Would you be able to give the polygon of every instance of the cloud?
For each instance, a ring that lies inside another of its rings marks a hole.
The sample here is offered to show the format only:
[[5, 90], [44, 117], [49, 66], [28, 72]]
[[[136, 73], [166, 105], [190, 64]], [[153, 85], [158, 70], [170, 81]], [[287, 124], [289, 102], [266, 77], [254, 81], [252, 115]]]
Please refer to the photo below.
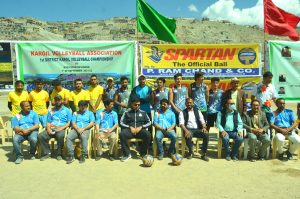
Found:
[[[235, 2], [232, 0], [219, 0], [204, 10], [202, 16], [210, 19], [219, 20], [227, 20], [237, 24], [244, 25], [258, 25], [263, 28], [263, 0], [258, 0], [257, 4], [253, 7], [240, 9], [235, 7]], [[286, 11], [294, 14], [300, 16], [300, 5], [299, 0], [272, 0], [276, 5]]]
[[188, 7], [188, 8], [190, 12], [194, 12], [198, 13], [199, 11], [197, 7], [193, 4], [190, 4]]

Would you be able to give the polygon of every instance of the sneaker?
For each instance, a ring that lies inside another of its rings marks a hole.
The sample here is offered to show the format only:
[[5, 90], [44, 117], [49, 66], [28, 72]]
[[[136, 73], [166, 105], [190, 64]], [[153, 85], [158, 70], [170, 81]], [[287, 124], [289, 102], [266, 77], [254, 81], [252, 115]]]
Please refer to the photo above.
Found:
[[158, 160], [163, 160], [163, 155], [161, 154], [158, 155]]
[[68, 157], [68, 158], [66, 163], [69, 164], [70, 164], [75, 161], [75, 158], [72, 156]]
[[101, 159], [101, 155], [99, 155], [97, 154], [95, 158], [95, 161], [99, 161]]
[[114, 161], [115, 160], [113, 155], [111, 154], [109, 154], [109, 159], [110, 161]]
[[61, 155], [58, 155], [56, 159], [59, 161], [63, 159]]
[[49, 158], [50, 158], [51, 154], [48, 154], [46, 155], [42, 157], [41, 157], [40, 161], [44, 161]]
[[278, 155], [278, 159], [282, 161], [284, 160], [284, 154], [283, 153]]
[[193, 154], [192, 153], [187, 155], [187, 159], [190, 160], [193, 158]]
[[85, 163], [85, 156], [83, 155], [81, 155], [79, 162], [79, 163], [83, 164], [81, 163]]
[[252, 162], [256, 162], [256, 159], [252, 158], [250, 158], [249, 161]]
[[235, 156], [233, 156], [232, 159], [234, 161], [238, 161], [238, 158]]
[[293, 160], [293, 156], [288, 150], [287, 152], [287, 156], [288, 160]]
[[224, 158], [228, 161], [231, 161], [231, 157], [230, 156], [226, 156], [226, 158]]
[[24, 159], [20, 157], [16, 159], [15, 164], [20, 164], [23, 160]]
[[124, 162], [130, 159], [131, 159], [131, 155], [127, 155], [129, 156], [123, 156], [121, 159], [122, 162]]
[[208, 162], [209, 160], [209, 158], [204, 154], [205, 155], [201, 155], [201, 159]]
[[30, 155], [30, 159], [29, 157], [30, 160], [35, 160], [35, 155]]

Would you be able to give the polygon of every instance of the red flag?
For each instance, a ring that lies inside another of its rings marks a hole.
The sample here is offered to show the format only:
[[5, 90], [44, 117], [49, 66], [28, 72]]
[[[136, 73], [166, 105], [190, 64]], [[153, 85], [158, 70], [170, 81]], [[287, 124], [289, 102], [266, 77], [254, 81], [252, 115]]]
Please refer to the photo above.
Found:
[[287, 36], [292, 40], [298, 41], [299, 39], [299, 35], [297, 31], [295, 29], [300, 20], [300, 17], [294, 15], [287, 12], [286, 12], [275, 5], [272, 1], [273, 0], [264, 0], [264, 32], [275, 35], [283, 36]]

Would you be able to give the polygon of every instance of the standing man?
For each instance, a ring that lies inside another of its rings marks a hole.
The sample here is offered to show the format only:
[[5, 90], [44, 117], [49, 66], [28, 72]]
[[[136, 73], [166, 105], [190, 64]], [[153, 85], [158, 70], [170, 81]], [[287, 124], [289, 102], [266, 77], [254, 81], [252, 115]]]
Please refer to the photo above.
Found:
[[169, 90], [166, 86], [165, 88], [165, 79], [161, 77], [160, 77], [156, 79], [157, 87], [154, 91], [153, 94], [153, 102], [154, 106], [153, 106], [155, 111], [159, 111], [160, 109], [160, 102], [162, 99], [166, 99], [169, 100]]
[[62, 160], [62, 152], [64, 144], [65, 130], [67, 128], [70, 126], [71, 118], [72, 120], [72, 115], [71, 111], [62, 104], [63, 100], [61, 96], [57, 94], [54, 98], [54, 102], [55, 106], [48, 112], [46, 130], [41, 133], [38, 135], [38, 139], [42, 149], [42, 156], [40, 160], [43, 161], [50, 157], [51, 155], [48, 142], [49, 142], [50, 138], [55, 138], [57, 141], [57, 160]]
[[183, 86], [181, 82], [182, 82], [182, 74], [180, 73], [178, 73], [174, 75], [175, 86], [169, 90], [169, 101], [174, 112], [176, 117], [176, 123], [178, 124], [179, 122], [178, 117], [180, 112], [184, 110], [185, 108], [185, 104], [186, 100], [188, 97], [188, 91], [187, 87]]
[[243, 116], [243, 127], [246, 129], [248, 138], [248, 142], [250, 150], [249, 159], [251, 162], [255, 162], [256, 158], [255, 156], [255, 152], [257, 141], [258, 139], [262, 144], [262, 145], [259, 150], [258, 155], [258, 159], [260, 160], [264, 160], [265, 158], [266, 153], [267, 149], [271, 142], [270, 137], [267, 133], [269, 126], [266, 116], [264, 112], [260, 111], [260, 105], [258, 100], [255, 100], [251, 102], [251, 110], [247, 111]]
[[21, 108], [20, 103], [23, 101], [27, 101], [29, 97], [28, 94], [28, 92], [23, 90], [24, 88], [24, 82], [20, 80], [17, 80], [15, 83], [15, 91], [13, 91], [9, 92], [8, 97], [8, 107], [11, 112], [11, 116], [13, 117], [14, 116], [21, 111]]
[[37, 113], [36, 113], [31, 110], [30, 103], [27, 101], [22, 101], [20, 104], [21, 107], [21, 111], [15, 115], [12, 119], [12, 127], [15, 133], [13, 137], [13, 144], [14, 150], [16, 154], [16, 159], [15, 164], [20, 164], [23, 160], [23, 156], [21, 148], [21, 143], [27, 139], [30, 143], [30, 159], [33, 160], [35, 159], [35, 154], [36, 150], [38, 133], [39, 125], [39, 119]]
[[90, 94], [89, 92], [82, 89], [83, 85], [82, 79], [77, 79], [74, 81], [75, 85], [75, 90], [70, 93], [70, 97], [69, 101], [70, 107], [74, 113], [75, 112], [79, 110], [79, 109], [78, 105], [79, 101], [83, 100], [90, 101]]
[[74, 159], [74, 150], [73, 143], [76, 138], [79, 138], [81, 141], [81, 156], [79, 162], [80, 163], [84, 163], [87, 155], [88, 153], [87, 147], [88, 145], [88, 141], [90, 133], [90, 129], [93, 127], [95, 120], [94, 114], [90, 111], [86, 109], [88, 109], [88, 101], [82, 100], [78, 102], [79, 111], [73, 113], [72, 120], [72, 129], [68, 134], [66, 140], [68, 157], [67, 158], [67, 164], [73, 163]]
[[95, 129], [96, 133], [95, 136], [96, 142], [97, 152], [95, 160], [97, 161], [101, 159], [102, 151], [102, 144], [103, 140], [108, 139], [109, 141], [109, 158], [112, 162], [114, 159], [113, 154], [113, 150], [116, 145], [117, 145], [116, 141], [117, 135], [116, 136], [116, 131], [118, 127], [118, 117], [117, 112], [113, 111], [114, 103], [111, 99], [108, 99], [104, 101], [105, 109], [104, 111], [100, 110], [97, 111], [96, 116], [96, 124]]
[[129, 97], [131, 92], [129, 88], [128, 87], [128, 78], [125, 76], [123, 76], [120, 78], [121, 82], [121, 88], [119, 88], [116, 92], [115, 96], [114, 97], [114, 102], [118, 107], [118, 121], [120, 121], [121, 117], [125, 111], [126, 111], [128, 107]]
[[194, 76], [194, 78], [195, 82], [190, 85], [189, 90], [189, 96], [193, 99], [195, 107], [199, 110], [200, 110], [203, 116], [205, 121], [207, 121], [207, 103], [209, 99], [209, 93], [207, 85], [203, 82], [204, 80], [204, 73], [202, 72], [196, 72]]
[[202, 148], [201, 159], [205, 161], [209, 161], [209, 159], [206, 154], [207, 152], [208, 145], [209, 139], [208, 131], [206, 130], [206, 126], [204, 118], [201, 112], [194, 106], [194, 102], [192, 98], [187, 98], [186, 101], [186, 109], [183, 110], [179, 115], [179, 124], [181, 128], [184, 135], [189, 152], [187, 157], [188, 159], [192, 159], [193, 155], [193, 146], [192, 139], [193, 137], [202, 138], [203, 140]]
[[53, 90], [50, 96], [51, 100], [51, 104], [54, 105], [54, 98], [58, 93], [61, 97], [62, 95], [63, 101], [63, 105], [68, 107], [69, 105], [69, 103], [70, 91], [62, 87], [61, 81], [57, 79], [56, 79], [52, 81]]
[[160, 110], [156, 111], [154, 114], [154, 124], [156, 131], [156, 132], [155, 136], [159, 154], [158, 155], [158, 160], [162, 160], [164, 155], [162, 140], [165, 136], [171, 139], [171, 143], [169, 148], [168, 155], [171, 156], [176, 153], [175, 145], [176, 143], [177, 136], [175, 132], [176, 122], [175, 114], [170, 110], [169, 109], [169, 103], [168, 99], [163, 99], [161, 100], [160, 101]]
[[136, 98], [140, 99], [140, 109], [147, 113], [147, 114], [151, 121], [151, 107], [150, 107], [152, 102], [151, 102], [153, 98], [152, 88], [146, 85], [146, 79], [144, 75], [140, 75], [138, 78], [139, 85], [135, 86], [132, 91], [129, 100], [130, 105], [132, 100], [132, 99]]
[[103, 97], [104, 93], [104, 89], [102, 86], [98, 85], [97, 77], [94, 73], [92, 76], [91, 74], [90, 81], [91, 85], [87, 90], [89, 93], [90, 94], [89, 109], [90, 110], [94, 113], [96, 113], [98, 109], [99, 110], [104, 110]]
[[[219, 130], [220, 135], [219, 135], [222, 139], [222, 143], [224, 147], [226, 155], [226, 160], [229, 161], [232, 159], [236, 162], [238, 160], [237, 156], [238, 154], [239, 148], [243, 141], [242, 135], [243, 125], [239, 112], [236, 110], [236, 106], [233, 100], [234, 99], [228, 99], [225, 108], [220, 112], [218, 112], [216, 125]], [[229, 145], [229, 139], [234, 139], [234, 145], [231, 153], [230, 154]]]
[[238, 90], [239, 84], [239, 79], [235, 77], [231, 79], [231, 89], [226, 90], [223, 95], [222, 98], [222, 108], [226, 108], [228, 99], [232, 99], [232, 101], [235, 105], [235, 111], [236, 109], [239, 113], [239, 115], [243, 115], [244, 112], [247, 111], [246, 103], [245, 92], [239, 89]]
[[251, 100], [257, 99], [259, 102], [261, 106], [261, 110], [266, 113], [266, 117], [267, 117], [269, 123], [272, 116], [272, 110], [271, 108], [272, 104], [272, 100], [275, 104], [276, 98], [276, 91], [274, 85], [272, 84], [271, 83], [273, 76], [273, 74], [269, 71], [268, 71], [263, 74], [263, 78], [262, 82], [259, 83], [254, 86], [252, 92]]
[[276, 101], [277, 110], [274, 111], [270, 120], [271, 126], [276, 132], [275, 138], [274, 138], [276, 143], [277, 149], [272, 149], [274, 150], [278, 150], [279, 154], [278, 159], [280, 160], [284, 160], [283, 145], [286, 138], [290, 141], [290, 145], [288, 150], [287, 152], [287, 156], [288, 160], [292, 160], [293, 158], [293, 154], [298, 150], [300, 150], [300, 136], [296, 134], [295, 129], [297, 127], [298, 123], [296, 118], [292, 110], [288, 109], [285, 109], [285, 100], [282, 98], [278, 98]]
[[[107, 80], [107, 86], [105, 90], [104, 100], [108, 100], [109, 99], [114, 101], [115, 94], [117, 90], [114, 86], [114, 81], [113, 77], [108, 77]], [[118, 109], [118, 106], [116, 105], [114, 105], [113, 109], [116, 113]]]
[[30, 92], [29, 97], [29, 101], [31, 104], [33, 108], [33, 111], [37, 113], [39, 117], [39, 120], [42, 126], [45, 127], [46, 125], [47, 116], [49, 104], [49, 95], [47, 91], [43, 90], [43, 86], [44, 86], [43, 82], [41, 79], [37, 79], [36, 81], [35, 79], [35, 89]]
[[215, 126], [215, 124], [217, 117], [218, 112], [222, 110], [221, 99], [222, 99], [223, 91], [223, 90], [218, 88], [220, 80], [218, 77], [213, 77], [211, 80], [211, 88], [209, 91], [209, 92], [208, 111], [206, 112], [208, 113], [207, 120], [207, 130], [209, 133], [210, 128]]
[[145, 156], [147, 153], [148, 148], [150, 144], [151, 136], [151, 135], [148, 130], [146, 129], [151, 127], [151, 121], [147, 113], [144, 111], [140, 109], [141, 101], [139, 98], [133, 98], [131, 101], [131, 109], [127, 110], [122, 116], [120, 124], [122, 128], [120, 136], [121, 145], [123, 154], [121, 161], [126, 161], [131, 158], [131, 156], [128, 143], [128, 139], [135, 138], [143, 139], [140, 152], [141, 157]]

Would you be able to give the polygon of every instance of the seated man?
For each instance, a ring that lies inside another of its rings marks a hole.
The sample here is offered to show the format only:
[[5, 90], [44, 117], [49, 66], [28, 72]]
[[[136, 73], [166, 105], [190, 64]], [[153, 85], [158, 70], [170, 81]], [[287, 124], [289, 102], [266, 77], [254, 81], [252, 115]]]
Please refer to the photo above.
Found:
[[267, 149], [270, 144], [270, 137], [267, 133], [269, 126], [266, 116], [266, 114], [260, 110], [260, 105], [258, 100], [253, 100], [251, 103], [251, 108], [253, 108], [243, 115], [243, 126], [246, 130], [247, 132], [248, 142], [250, 150], [249, 159], [252, 163], [256, 160], [255, 156], [255, 152], [257, 141], [258, 139], [262, 144], [258, 154], [258, 159], [263, 160], [264, 160]]
[[205, 121], [201, 111], [194, 107], [194, 103], [193, 99], [187, 97], [186, 102], [186, 109], [183, 110], [179, 115], [179, 124], [181, 128], [185, 138], [187, 146], [189, 150], [189, 153], [187, 157], [189, 159], [191, 159], [193, 155], [193, 147], [192, 138], [194, 137], [201, 138], [203, 139], [202, 150], [201, 159], [205, 161], [209, 161], [209, 159], [206, 154], [209, 140], [208, 132], [207, 131]]
[[63, 101], [62, 96], [58, 95], [54, 96], [55, 107], [51, 109], [52, 110], [48, 112], [47, 119], [46, 130], [41, 133], [38, 135], [38, 139], [42, 149], [42, 156], [40, 160], [43, 161], [50, 157], [51, 155], [48, 142], [49, 142], [50, 138], [55, 138], [57, 141], [57, 160], [62, 160], [62, 152], [64, 144], [65, 130], [68, 126], [69, 128], [72, 117], [71, 110], [66, 107], [62, 105]]
[[95, 136], [97, 149], [97, 152], [95, 160], [97, 161], [100, 160], [102, 153], [102, 144], [103, 140], [108, 139], [109, 139], [109, 158], [112, 162], [114, 159], [113, 154], [113, 150], [116, 144], [116, 140], [117, 136], [116, 135], [116, 131], [118, 127], [118, 117], [117, 112], [113, 111], [114, 105], [114, 101], [110, 99], [108, 99], [104, 101], [105, 110], [104, 111], [100, 110], [97, 111], [96, 116], [96, 124], [95, 128], [96, 132]]
[[129, 147], [127, 140], [132, 138], [136, 138], [144, 140], [143, 141], [141, 147], [140, 153], [141, 157], [142, 157], [147, 154], [147, 151], [150, 144], [151, 136], [150, 132], [146, 130], [151, 126], [151, 122], [146, 112], [141, 110], [140, 111], [140, 107], [141, 103], [139, 98], [133, 98], [131, 101], [131, 109], [129, 109], [125, 112], [124, 113], [121, 118], [120, 124], [122, 128], [120, 136], [121, 145], [123, 154], [123, 156], [121, 159], [122, 162], [126, 161], [131, 158]]
[[[226, 160], [230, 161], [231, 160], [231, 156], [229, 155], [232, 155], [232, 159], [237, 162], [238, 158], [237, 157], [239, 148], [243, 141], [242, 135], [243, 123], [241, 119], [240, 115], [236, 108], [235, 104], [232, 99], [227, 99], [225, 106], [221, 112], [218, 112], [216, 125], [219, 130], [223, 145], [225, 150], [226, 156]], [[234, 139], [234, 145], [232, 151], [232, 153], [230, 153], [229, 146], [229, 138]]]
[[158, 160], [162, 160], [164, 155], [164, 152], [162, 142], [163, 137], [167, 137], [171, 139], [171, 143], [169, 148], [169, 152], [168, 152], [170, 156], [176, 153], [175, 147], [177, 136], [174, 130], [176, 126], [176, 120], [175, 115], [169, 108], [169, 103], [168, 99], [162, 99], [160, 102], [160, 110], [156, 111], [154, 115], [154, 124], [156, 131], [155, 137], [158, 148]]
[[20, 164], [23, 160], [23, 156], [21, 148], [21, 144], [24, 140], [28, 140], [30, 143], [30, 159], [32, 160], [36, 158], [34, 157], [35, 153], [37, 144], [37, 140], [39, 125], [39, 119], [37, 113], [36, 113], [31, 110], [30, 103], [27, 101], [22, 101], [20, 104], [21, 108], [21, 112], [17, 113], [12, 119], [12, 127], [15, 133], [14, 137], [13, 138], [13, 144], [14, 150], [16, 154], [16, 159], [15, 164]]
[[284, 160], [283, 145], [286, 138], [291, 141], [290, 142], [290, 146], [288, 151], [287, 152], [287, 158], [290, 160], [294, 159], [293, 158], [292, 154], [300, 148], [300, 136], [295, 133], [295, 128], [296, 128], [298, 124], [295, 116], [294, 115], [293, 111], [288, 109], [285, 109], [285, 100], [282, 98], [278, 98], [276, 101], [277, 110], [274, 111], [270, 121], [271, 126], [276, 132], [275, 139], [277, 147], [277, 149], [272, 149], [274, 150], [278, 150], [279, 154], [278, 159], [280, 160]]
[[88, 153], [87, 149], [88, 141], [90, 133], [90, 129], [93, 127], [95, 119], [93, 112], [87, 110], [88, 106], [88, 101], [82, 100], [81, 99], [78, 103], [79, 111], [73, 113], [72, 120], [72, 129], [68, 134], [66, 140], [68, 157], [67, 158], [67, 164], [73, 163], [74, 159], [74, 150], [73, 143], [76, 138], [79, 138], [81, 141], [81, 154], [80, 158], [79, 163], [84, 163], [86, 157]]

